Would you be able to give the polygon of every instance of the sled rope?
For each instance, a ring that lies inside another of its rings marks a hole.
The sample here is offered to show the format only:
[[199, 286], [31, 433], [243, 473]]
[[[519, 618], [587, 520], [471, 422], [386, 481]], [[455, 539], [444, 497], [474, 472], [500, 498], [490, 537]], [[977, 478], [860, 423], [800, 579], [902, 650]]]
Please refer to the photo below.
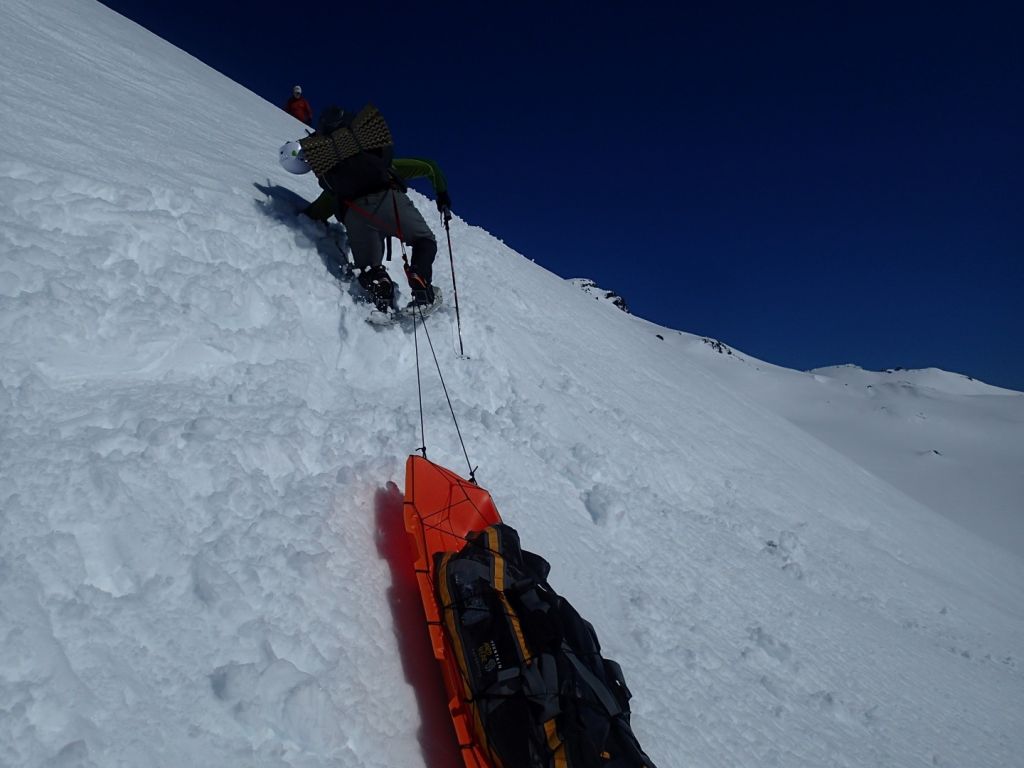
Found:
[[476, 484], [475, 475], [475, 469], [470, 461], [464, 440], [460, 430], [454, 409], [426, 323], [425, 318], [422, 313], [422, 308], [416, 307], [413, 314], [418, 393], [421, 425], [421, 435], [423, 443], [422, 449], [423, 458], [427, 458], [424, 431], [424, 415], [422, 399], [422, 388], [420, 378], [420, 363], [418, 341], [418, 327], [422, 325], [449, 408], [458, 437], [461, 446], [468, 466], [470, 482]]
[[416, 370], [419, 410], [421, 426], [421, 446], [417, 449], [422, 455], [425, 460], [427, 458], [426, 453], [425, 428], [422, 395], [422, 389], [419, 358], [418, 335], [416, 331], [416, 319], [414, 314], [414, 339]]

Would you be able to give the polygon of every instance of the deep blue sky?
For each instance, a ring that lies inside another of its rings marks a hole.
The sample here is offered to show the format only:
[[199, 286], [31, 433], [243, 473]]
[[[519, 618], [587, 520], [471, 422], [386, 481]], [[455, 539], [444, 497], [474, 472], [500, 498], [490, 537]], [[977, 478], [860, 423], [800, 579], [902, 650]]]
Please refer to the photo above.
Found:
[[[299, 82], [313, 106], [378, 104], [394, 130], [399, 154], [433, 157], [447, 174], [456, 213], [563, 277], [587, 276], [624, 296], [634, 313], [667, 326], [715, 337], [767, 361], [800, 369], [851, 361], [868, 368], [937, 366], [1024, 391], [1024, 53], [1024, 5], [1017, 3], [868, 2], [706, 3], [666, 10], [649, 3], [320, 3], [320, 16], [303, 16], [308, 4], [179, 0], [103, 0], [110, 6], [276, 104]], [[276, 162], [276, 150], [284, 135], [268, 142], [268, 163]]]

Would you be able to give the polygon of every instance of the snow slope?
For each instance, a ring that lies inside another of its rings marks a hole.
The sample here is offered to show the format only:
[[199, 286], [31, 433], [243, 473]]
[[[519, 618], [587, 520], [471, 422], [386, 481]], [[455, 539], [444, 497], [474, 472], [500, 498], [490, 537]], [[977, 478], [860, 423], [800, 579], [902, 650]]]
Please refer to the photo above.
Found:
[[[324, 269], [337, 250], [331, 237], [289, 215], [291, 194], [314, 195], [314, 182], [277, 169], [276, 147], [302, 130], [289, 116], [130, 22], [89, 0], [7, 0], [0, 9], [0, 134], [0, 379], [0, 766], [449, 766], [427, 725], [432, 710], [420, 687], [387, 544], [406, 455], [421, 445], [414, 338], [402, 329], [371, 329], [348, 287]], [[607, 655], [620, 661], [634, 695], [634, 728], [651, 758], [664, 766], [1010, 766], [1024, 753], [1024, 567], [1020, 558], [957, 525], [807, 426], [824, 423], [815, 400], [801, 425], [807, 375], [772, 369], [754, 386], [700, 339], [652, 325], [585, 294], [458, 218], [452, 223], [467, 359], [459, 359], [451, 311], [431, 318], [431, 336], [476, 474], [528, 547], [552, 561], [552, 582], [597, 627]], [[460, 471], [467, 469], [439, 382], [423, 369], [427, 455]], [[992, 404], [993, 430], [1006, 428], [1017, 412]], [[842, 424], [830, 430], [854, 446], [868, 439]], [[451, 284], [447, 258], [440, 257], [436, 282]], [[430, 154], [402, 136], [399, 152]], [[415, 195], [429, 221], [437, 221], [430, 202]]]
[[[934, 511], [1020, 556], [1024, 553], [1024, 395], [939, 369], [871, 371], [848, 365], [803, 372], [785, 370], [723, 347], [711, 365], [733, 388], [784, 417]], [[691, 338], [676, 341], [691, 348], [700, 346]]]

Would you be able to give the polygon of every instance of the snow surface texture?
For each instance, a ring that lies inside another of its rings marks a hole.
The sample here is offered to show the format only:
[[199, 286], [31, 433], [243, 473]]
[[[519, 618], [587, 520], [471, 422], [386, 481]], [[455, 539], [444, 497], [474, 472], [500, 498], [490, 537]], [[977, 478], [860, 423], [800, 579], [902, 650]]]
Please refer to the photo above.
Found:
[[[413, 336], [402, 328], [373, 329], [347, 286], [324, 268], [338, 256], [334, 236], [292, 218], [292, 193], [315, 195], [314, 181], [278, 170], [275, 149], [302, 127], [275, 107], [98, 4], [82, 0], [6, 0], [0, 10], [0, 136], [0, 430], [0, 766], [446, 766], [424, 733], [431, 707], [411, 684], [410, 635], [393, 592], [394, 565], [382, 555], [406, 456], [420, 445]], [[1024, 567], [1017, 546], [998, 548], [922, 492], [938, 476], [985, 519], [1020, 515], [1021, 399], [938, 371], [886, 377], [843, 369], [806, 374], [780, 369], [629, 316], [513, 252], [486, 233], [456, 218], [452, 223], [467, 360], [459, 358], [451, 306], [431, 318], [432, 337], [477, 475], [528, 548], [552, 561], [552, 584], [595, 624], [607, 655], [620, 661], [634, 695], [634, 728], [651, 758], [665, 766], [1012, 766], [1024, 755]], [[466, 469], [440, 384], [423, 372], [427, 455], [458, 470]], [[888, 442], [917, 424], [911, 400], [939, 427], [922, 442]], [[887, 406], [889, 425], [867, 420], [872, 402]], [[451, 282], [447, 259], [441, 256], [436, 282]], [[413, 196], [431, 222], [437, 219], [428, 200]], [[401, 136], [400, 151], [430, 153]]]

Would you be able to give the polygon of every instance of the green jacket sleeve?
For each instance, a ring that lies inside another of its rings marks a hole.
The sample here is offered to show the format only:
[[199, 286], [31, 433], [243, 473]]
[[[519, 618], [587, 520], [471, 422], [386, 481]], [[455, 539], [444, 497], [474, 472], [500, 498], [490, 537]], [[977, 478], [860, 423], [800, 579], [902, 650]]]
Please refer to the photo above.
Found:
[[332, 214], [336, 214], [337, 207], [335, 198], [330, 192], [326, 190], [303, 211], [308, 217], [314, 220], [326, 222]]
[[422, 158], [395, 158], [392, 164], [395, 171], [400, 178], [404, 180], [419, 178], [428, 178], [433, 186], [435, 194], [446, 191], [447, 187], [445, 178], [440, 168], [435, 162]]

